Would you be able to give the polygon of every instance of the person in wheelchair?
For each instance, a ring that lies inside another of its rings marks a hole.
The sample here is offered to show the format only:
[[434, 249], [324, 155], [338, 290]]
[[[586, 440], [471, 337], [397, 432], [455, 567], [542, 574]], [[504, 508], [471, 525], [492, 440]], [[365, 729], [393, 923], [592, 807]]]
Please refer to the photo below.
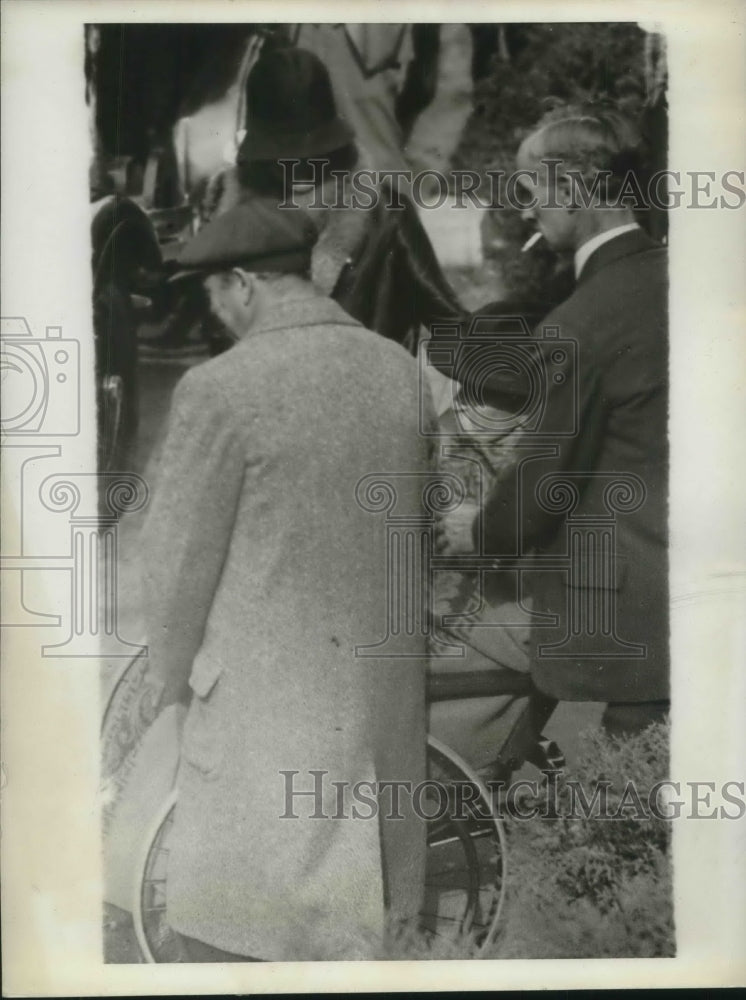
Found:
[[[394, 468], [425, 474], [430, 468], [430, 446], [419, 433], [417, 364], [401, 347], [367, 330], [307, 280], [316, 232], [302, 212], [281, 212], [269, 201], [255, 198], [222, 214], [202, 229], [181, 255], [181, 268], [203, 280], [213, 310], [234, 338], [232, 349], [186, 373], [176, 390], [144, 542], [149, 655], [163, 686], [163, 707], [190, 702], [183, 732], [168, 875], [168, 922], [182, 937], [192, 961], [361, 959], [375, 955], [388, 921], [406, 921], [418, 914], [424, 887], [425, 839], [423, 821], [403, 802], [400, 817], [333, 818], [359, 781], [379, 788], [385, 780], [425, 779], [425, 647], [421, 659], [360, 658], [355, 645], [377, 636], [386, 615], [386, 525], [356, 502], [356, 485], [369, 473]], [[418, 517], [422, 496], [415, 490], [399, 495], [400, 513]]]

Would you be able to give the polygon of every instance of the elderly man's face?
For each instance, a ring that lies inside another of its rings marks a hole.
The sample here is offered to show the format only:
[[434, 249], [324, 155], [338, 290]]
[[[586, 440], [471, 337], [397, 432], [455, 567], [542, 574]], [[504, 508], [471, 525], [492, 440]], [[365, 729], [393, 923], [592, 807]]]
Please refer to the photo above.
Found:
[[528, 151], [524, 142], [519, 149], [516, 162], [518, 170], [529, 171], [535, 174], [535, 178], [524, 174], [518, 180], [518, 196], [521, 203], [534, 206], [521, 211], [522, 219], [532, 222], [551, 248], [559, 252], [567, 252], [575, 250], [578, 236], [577, 227], [577, 216], [575, 212], [564, 206], [566, 192], [557, 183], [549, 184], [553, 177], [552, 171], [533, 154]]
[[204, 282], [204, 287], [209, 299], [210, 310], [222, 323], [231, 335], [237, 339], [243, 336], [251, 327], [253, 315], [253, 296], [250, 278], [241, 272], [233, 271], [209, 275]]

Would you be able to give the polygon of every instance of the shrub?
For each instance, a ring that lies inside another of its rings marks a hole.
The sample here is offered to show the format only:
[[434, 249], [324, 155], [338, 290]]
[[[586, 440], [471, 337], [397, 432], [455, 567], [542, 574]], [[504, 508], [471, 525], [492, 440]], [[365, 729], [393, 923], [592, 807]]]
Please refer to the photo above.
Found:
[[[632, 784], [641, 803], [646, 805], [651, 788], [668, 774], [668, 725], [658, 724], [635, 736], [616, 739], [595, 731], [584, 736], [582, 753], [572, 775], [565, 773], [557, 788], [557, 819], [539, 818], [509, 822], [510, 866], [513, 873], [513, 885], [502, 936], [495, 946], [494, 957], [645, 957], [668, 956], [675, 954], [670, 851], [670, 822], [649, 815], [641, 819], [634, 796], [628, 790]], [[607, 815], [621, 814], [619, 819], [601, 819], [596, 815], [572, 817], [570, 778], [580, 782], [588, 802], [602, 782], [608, 789]]]

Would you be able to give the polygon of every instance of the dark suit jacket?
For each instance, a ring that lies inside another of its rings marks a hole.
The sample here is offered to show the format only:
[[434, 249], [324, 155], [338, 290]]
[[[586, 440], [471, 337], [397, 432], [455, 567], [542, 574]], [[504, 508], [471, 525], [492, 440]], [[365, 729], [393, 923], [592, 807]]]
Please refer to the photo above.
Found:
[[[668, 697], [667, 422], [667, 253], [640, 230], [624, 234], [601, 246], [587, 261], [573, 295], [548, 315], [532, 338], [523, 338], [547, 371], [537, 390], [545, 408], [524, 438], [526, 449], [513, 483], [501, 486], [487, 499], [480, 524], [474, 526], [486, 553], [506, 557], [535, 553], [544, 566], [521, 574], [539, 615], [532, 629], [533, 677], [539, 689], [561, 700], [648, 701]], [[469, 352], [484, 349], [476, 345], [461, 351], [453, 373], [470, 391], [468, 367], [481, 378], [483, 394], [495, 393], [501, 399], [527, 391], [522, 365], [478, 366], [465, 364]], [[545, 334], [553, 326], [564, 344]], [[516, 356], [529, 356], [517, 340]]]

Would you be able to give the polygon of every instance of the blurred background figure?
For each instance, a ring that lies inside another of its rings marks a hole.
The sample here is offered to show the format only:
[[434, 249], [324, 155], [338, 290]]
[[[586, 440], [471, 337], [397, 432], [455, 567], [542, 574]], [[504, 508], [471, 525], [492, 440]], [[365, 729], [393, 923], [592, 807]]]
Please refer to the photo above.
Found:
[[[293, 204], [309, 215], [319, 235], [312, 257], [311, 277], [318, 290], [334, 298], [355, 319], [414, 353], [422, 330], [438, 320], [456, 317], [463, 311], [442, 270], [406, 188], [377, 175], [378, 164], [371, 164], [349, 120], [338, 109], [330, 72], [318, 56], [302, 47], [273, 45], [263, 47], [246, 80], [244, 128], [234, 167], [223, 168], [211, 179], [200, 207], [201, 220], [207, 221], [256, 196]], [[354, 204], [351, 177], [355, 170], [372, 170], [370, 208]], [[185, 328], [175, 321], [159, 339], [159, 345]], [[292, 169], [282, 161], [294, 161]]]
[[293, 43], [316, 54], [328, 69], [336, 102], [342, 116], [353, 128], [358, 144], [366, 159], [376, 170], [398, 170], [407, 168], [406, 143], [418, 114], [433, 100], [436, 90], [440, 44], [440, 24], [399, 24], [371, 23], [367, 24], [302, 24], [291, 26], [290, 36]]

